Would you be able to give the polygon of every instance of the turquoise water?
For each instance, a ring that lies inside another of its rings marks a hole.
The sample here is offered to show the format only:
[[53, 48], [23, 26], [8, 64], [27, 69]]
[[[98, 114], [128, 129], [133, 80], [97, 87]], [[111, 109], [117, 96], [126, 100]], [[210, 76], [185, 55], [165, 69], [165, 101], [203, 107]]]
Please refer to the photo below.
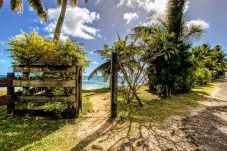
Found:
[[[95, 76], [93, 79], [89, 80], [88, 81], [88, 76], [83, 76], [83, 86], [82, 86], [84, 90], [90, 90], [94, 89], [107, 88], [109, 87], [109, 83], [108, 82], [104, 82], [102, 77], [100, 76]], [[6, 77], [6, 75], [0, 75], [0, 78], [2, 78]], [[0, 86], [0, 90], [3, 90], [7, 88], [1, 88]]]

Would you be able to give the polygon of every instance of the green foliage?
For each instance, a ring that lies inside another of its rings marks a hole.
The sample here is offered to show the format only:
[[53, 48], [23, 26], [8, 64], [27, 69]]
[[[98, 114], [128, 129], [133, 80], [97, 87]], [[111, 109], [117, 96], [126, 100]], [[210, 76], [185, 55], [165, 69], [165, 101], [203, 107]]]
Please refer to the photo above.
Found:
[[196, 85], [202, 85], [200, 86], [206, 85], [210, 82], [211, 78], [211, 74], [209, 70], [206, 68], [202, 68], [198, 69], [195, 73], [195, 81]]
[[[29, 6], [34, 9], [35, 13], [36, 12], [40, 19], [41, 19], [47, 22], [47, 14], [44, 7], [43, 8], [42, 1], [40, 0], [26, 0]], [[11, 10], [12, 12], [21, 13], [23, 12], [23, 0], [10, 0], [10, 4]], [[5, 0], [0, 0], [0, 10], [3, 7], [4, 3]]]
[[[141, 32], [145, 31], [149, 32], [148, 40], [153, 37], [158, 38], [152, 34], [152, 30], [158, 26], [160, 27], [162, 33], [168, 34], [172, 34], [172, 37], [170, 37], [166, 40], [170, 43], [172, 43], [173, 49], [178, 50], [178, 53], [173, 53], [168, 56], [161, 56], [157, 58], [154, 62], [149, 65], [148, 69], [150, 89], [155, 92], [157, 92], [162, 96], [171, 96], [171, 94], [175, 94], [187, 92], [192, 89], [192, 73], [195, 68], [195, 60], [193, 60], [192, 55], [190, 51], [192, 41], [196, 40], [200, 38], [204, 31], [201, 26], [193, 25], [187, 26], [184, 11], [185, 5], [188, 0], [170, 0], [168, 4], [168, 8], [166, 13], [167, 17], [165, 19], [159, 16], [152, 15], [148, 18], [150, 18], [151, 26], [142, 27], [138, 27], [134, 28], [135, 35], [141, 35]], [[160, 46], [160, 51], [162, 48], [162, 44], [159, 43], [154, 45]], [[157, 22], [152, 24], [154, 20]]]
[[111, 50], [114, 49], [108, 46], [109, 45], [104, 45], [102, 50], [96, 50], [95, 52], [99, 54], [101, 56], [104, 61], [105, 59], [104, 63], [103, 63], [97, 67], [97, 68], [93, 70], [91, 74], [89, 75], [88, 80], [92, 79], [93, 77], [99, 73], [101, 73], [104, 81], [106, 82], [106, 81], [110, 79], [111, 67], [111, 58], [110, 60], [111, 54]]
[[30, 34], [23, 33], [17, 37], [6, 43], [11, 48], [7, 49], [11, 53], [14, 64], [21, 65], [77, 65], [81, 67], [85, 67], [89, 64], [89, 60], [85, 57], [85, 53], [84, 51], [79, 45], [68, 39], [66, 41], [63, 45], [60, 41], [52, 41], [48, 39], [42, 37], [37, 34], [39, 33], [34, 32], [29, 35]]
[[195, 47], [192, 49], [193, 57], [196, 62], [197, 69], [198, 68], [205, 68], [209, 69], [212, 74], [212, 79], [220, 78], [221, 77], [225, 75], [225, 71], [227, 67], [227, 62], [226, 55], [222, 49], [220, 45], [216, 45], [213, 49], [209, 44], [203, 44], [203, 45], [196, 47]]

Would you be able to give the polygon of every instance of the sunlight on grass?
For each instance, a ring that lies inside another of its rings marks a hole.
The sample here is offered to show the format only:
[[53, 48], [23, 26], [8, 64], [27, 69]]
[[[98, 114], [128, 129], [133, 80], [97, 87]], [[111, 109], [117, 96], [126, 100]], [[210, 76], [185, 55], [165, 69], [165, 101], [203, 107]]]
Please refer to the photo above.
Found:
[[177, 115], [184, 116], [189, 114], [190, 112], [190, 107], [195, 107], [200, 103], [198, 102], [203, 101], [207, 99], [202, 95], [199, 94], [203, 93], [208, 94], [215, 90], [215, 89], [218, 85], [218, 83], [211, 83], [207, 86], [202, 87], [198, 87], [195, 89], [190, 93], [182, 94], [173, 96], [170, 98], [162, 99], [155, 95], [148, 92], [148, 87], [142, 87], [139, 91], [139, 95], [143, 102], [144, 106], [144, 107], [141, 108], [135, 100], [132, 102], [131, 106], [127, 105], [125, 101], [123, 99], [121, 95], [119, 98], [118, 106], [119, 112], [119, 116], [123, 119], [127, 120], [131, 120], [135, 122], [149, 122], [147, 121], [154, 123], [162, 123], [164, 120], [173, 115]]
[[215, 89], [219, 84], [220, 83], [215, 82], [211, 82], [213, 83], [210, 83], [206, 86], [199, 86], [195, 88], [191, 89], [195, 92], [200, 92], [208, 94], [207, 95], [213, 92]]
[[8, 92], [5, 90], [0, 90], [0, 96], [3, 95], [4, 95]]

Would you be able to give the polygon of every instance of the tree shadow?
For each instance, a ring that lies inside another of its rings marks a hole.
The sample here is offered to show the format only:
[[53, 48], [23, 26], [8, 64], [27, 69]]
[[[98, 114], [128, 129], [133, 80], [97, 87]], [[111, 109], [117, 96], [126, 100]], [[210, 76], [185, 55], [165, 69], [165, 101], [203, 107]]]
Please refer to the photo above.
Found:
[[[195, 107], [199, 104], [195, 103], [204, 99], [205, 99], [204, 94], [194, 93], [182, 95], [182, 99], [179, 99], [180, 102], [171, 103], [172, 100], [153, 100], [153, 102], [148, 103], [143, 110], [147, 110], [142, 112], [133, 106], [129, 107], [127, 114], [116, 121], [112, 122], [107, 121], [96, 131], [92, 134], [88, 136], [71, 149], [72, 151], [91, 150], [119, 150], [117, 151], [130, 150], [134, 151], [141, 150], [163, 150], [167, 151], [174, 150], [196, 150], [224, 151], [227, 147], [227, 122], [220, 116], [224, 113], [227, 117], [227, 106], [217, 107], [208, 107], [204, 106], [205, 109], [197, 114], [192, 116], [187, 115], [187, 117], [182, 119], [182, 117], [170, 120], [169, 124], [160, 125], [153, 122], [159, 120], [157, 116], [163, 114], [161, 121], [172, 116], [181, 115], [181, 111], [186, 109], [186, 107]], [[212, 99], [209, 101], [219, 102], [223, 102], [222, 100]], [[181, 106], [181, 110], [177, 109]], [[148, 117], [150, 116], [154, 116], [154, 118]], [[155, 109], [156, 107], [156, 111], [151, 111]]]
[[71, 151], [94, 150], [104, 150], [108, 151], [117, 150], [117, 151], [130, 150], [134, 151], [141, 150], [166, 150], [166, 151], [175, 149], [176, 150], [180, 150], [185, 149], [184, 146], [186, 145], [181, 145], [181, 143], [179, 143], [170, 138], [172, 137], [171, 136], [167, 136], [161, 132], [160, 132], [156, 130], [157, 126], [155, 126], [151, 123], [135, 122], [135, 120], [131, 118], [131, 111], [129, 114], [129, 120], [127, 123], [122, 121], [118, 120], [112, 123], [110, 121], [106, 121], [100, 128], [80, 142], [75, 146], [71, 149]]
[[[221, 106], [219, 107], [208, 107], [203, 111], [193, 116], [190, 116], [184, 119], [183, 120], [183, 126], [182, 131], [184, 131], [189, 139], [191, 140], [191, 142], [197, 146], [199, 150], [214, 151], [226, 151], [227, 147], [227, 106]], [[221, 102], [223, 101], [218, 101]]]
[[16, 150], [26, 146], [26, 145], [31, 144], [34, 142], [38, 141], [54, 132], [61, 128], [68, 123], [73, 123], [73, 120], [57, 120], [59, 121], [48, 119], [49, 118], [31, 117], [27, 116], [23, 117], [19, 117], [13, 118], [12, 115], [8, 115], [6, 112], [6, 108], [4, 106], [0, 107], [0, 145], [1, 150]]

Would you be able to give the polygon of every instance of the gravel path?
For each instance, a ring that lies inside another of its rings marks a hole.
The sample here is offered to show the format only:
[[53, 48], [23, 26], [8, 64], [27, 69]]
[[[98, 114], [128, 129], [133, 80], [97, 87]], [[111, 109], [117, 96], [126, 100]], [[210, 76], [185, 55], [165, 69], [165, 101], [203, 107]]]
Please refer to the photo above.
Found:
[[197, 150], [212, 151], [227, 151], [227, 79], [223, 79], [225, 80], [219, 80], [220, 84], [218, 88], [216, 90], [211, 96], [209, 100], [201, 103], [202, 105], [194, 110], [192, 113], [192, 115], [188, 117], [183, 120], [183, 126], [182, 130], [186, 133], [187, 137], [192, 141], [190, 142], [197, 146]]

